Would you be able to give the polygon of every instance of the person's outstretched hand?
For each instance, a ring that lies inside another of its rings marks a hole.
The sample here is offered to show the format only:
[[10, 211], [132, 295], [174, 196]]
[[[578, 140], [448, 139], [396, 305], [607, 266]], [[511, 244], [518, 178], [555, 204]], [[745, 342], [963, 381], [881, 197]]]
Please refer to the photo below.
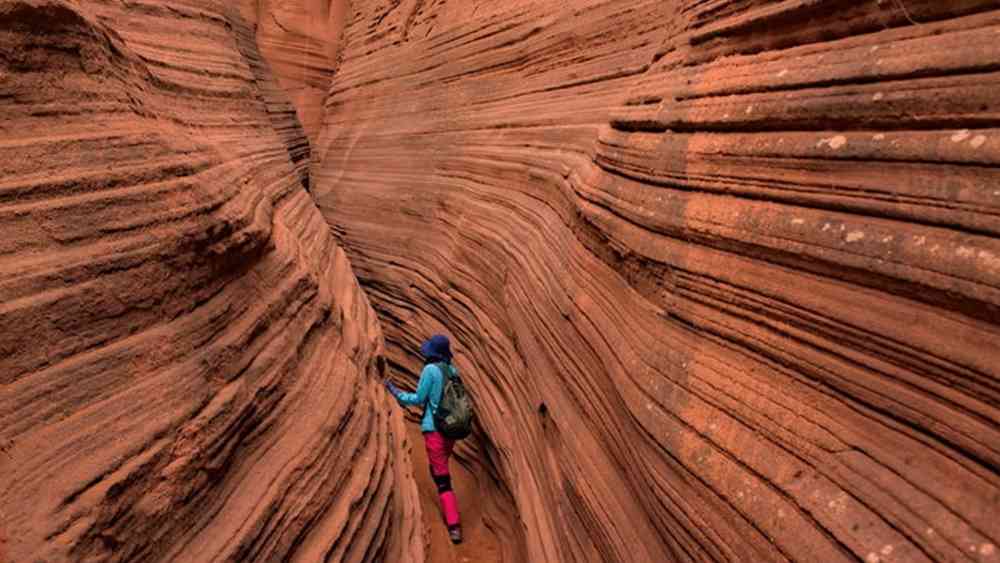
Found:
[[388, 391], [395, 397], [399, 395], [400, 391], [390, 380], [387, 379], [383, 382]]

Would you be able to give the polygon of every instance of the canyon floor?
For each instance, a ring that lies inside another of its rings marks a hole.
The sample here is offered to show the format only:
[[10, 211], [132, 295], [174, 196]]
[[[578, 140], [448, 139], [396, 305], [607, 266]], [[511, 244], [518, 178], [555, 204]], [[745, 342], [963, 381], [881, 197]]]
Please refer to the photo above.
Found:
[[459, 501], [463, 525], [463, 544], [451, 545], [441, 514], [436, 488], [428, 470], [429, 464], [423, 445], [423, 438], [418, 425], [410, 422], [408, 435], [412, 448], [411, 452], [415, 478], [420, 494], [424, 525], [429, 536], [428, 561], [446, 563], [501, 562], [499, 543], [501, 539], [486, 525], [480, 501], [483, 494], [474, 474], [457, 461], [451, 461], [453, 485]]

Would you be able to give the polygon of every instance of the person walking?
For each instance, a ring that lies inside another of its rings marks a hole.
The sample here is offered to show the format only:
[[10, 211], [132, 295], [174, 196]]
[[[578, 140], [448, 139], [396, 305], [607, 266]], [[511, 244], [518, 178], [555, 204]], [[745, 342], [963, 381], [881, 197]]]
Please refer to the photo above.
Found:
[[[457, 370], [452, 364], [452, 356], [449, 339], [443, 335], [435, 335], [422, 344], [420, 350], [425, 362], [416, 391], [412, 393], [402, 391], [389, 380], [385, 380], [385, 386], [402, 406], [423, 406], [424, 410], [421, 422], [421, 429], [433, 479], [436, 485], [450, 540], [455, 544], [462, 543], [462, 533], [457, 499], [452, 487], [449, 466], [449, 462], [456, 440], [444, 436], [436, 426], [435, 415], [441, 402], [447, 377], [457, 378]], [[446, 375], [443, 370], [452, 372]]]

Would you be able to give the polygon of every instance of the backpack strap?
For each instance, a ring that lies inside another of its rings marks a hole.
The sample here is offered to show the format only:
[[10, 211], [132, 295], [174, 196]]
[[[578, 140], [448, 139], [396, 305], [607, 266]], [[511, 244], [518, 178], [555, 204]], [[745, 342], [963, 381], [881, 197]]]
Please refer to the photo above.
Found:
[[443, 383], [444, 383], [453, 378], [454, 374], [450, 364], [443, 362], [439, 362], [434, 364], [438, 368], [444, 379]]
[[[450, 371], [450, 366], [445, 362], [437, 362], [432, 364], [438, 369], [442, 376], [442, 395], [439, 399], [439, 404], [444, 392], [444, 387], [447, 382], [451, 377]], [[430, 397], [428, 397], [425, 407], [430, 404]], [[437, 409], [435, 408], [432, 414], [436, 414]]]

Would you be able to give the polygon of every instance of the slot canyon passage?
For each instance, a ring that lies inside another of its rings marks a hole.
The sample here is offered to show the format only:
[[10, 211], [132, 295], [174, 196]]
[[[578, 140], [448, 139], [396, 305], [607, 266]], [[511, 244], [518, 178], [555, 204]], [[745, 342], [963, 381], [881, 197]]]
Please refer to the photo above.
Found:
[[[0, 0], [0, 561], [532, 561], [733, 561], [1000, 561], [1000, 6], [993, 0], [241, 0]], [[412, 389], [420, 368], [418, 344], [436, 331], [449, 334], [477, 409], [477, 429], [452, 462], [469, 537], [461, 547], [446, 543], [415, 421], [381, 389], [382, 373]]]

